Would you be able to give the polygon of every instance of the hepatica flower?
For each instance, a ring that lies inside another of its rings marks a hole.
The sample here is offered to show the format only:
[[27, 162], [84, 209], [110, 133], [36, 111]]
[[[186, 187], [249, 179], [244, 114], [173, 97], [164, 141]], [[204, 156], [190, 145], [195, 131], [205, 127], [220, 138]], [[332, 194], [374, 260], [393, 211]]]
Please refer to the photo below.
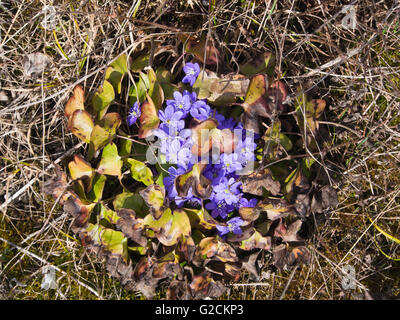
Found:
[[190, 109], [190, 113], [192, 117], [198, 120], [203, 121], [208, 119], [211, 111], [211, 109], [204, 101], [200, 100], [194, 103], [193, 103]]
[[233, 153], [229, 154], [225, 153], [222, 153], [220, 157], [220, 163], [218, 166], [227, 173], [233, 173], [242, 169], [242, 165], [239, 161], [239, 157], [237, 153]]
[[167, 106], [171, 105], [174, 107], [175, 111], [179, 111], [182, 112], [182, 117], [185, 117], [191, 108], [191, 98], [192, 98], [189, 94], [185, 94], [185, 92], [183, 95], [178, 91], [173, 92], [174, 100], [167, 100]]
[[220, 236], [222, 237], [231, 232], [237, 235], [241, 234], [243, 232], [242, 231], [240, 227], [244, 222], [240, 217], [236, 217], [231, 219], [227, 222], [227, 226], [225, 226], [217, 225], [216, 227]]
[[[229, 233], [238, 234], [242, 232], [240, 227], [244, 222], [237, 214], [237, 210], [243, 207], [255, 207], [258, 199], [248, 199], [243, 196], [241, 182], [239, 182], [237, 172], [241, 171], [248, 161], [254, 160], [254, 152], [256, 145], [252, 135], [246, 136], [246, 131], [243, 126], [232, 118], [226, 117], [214, 110], [208, 105], [206, 100], [198, 100], [196, 93], [185, 90], [184, 92], [174, 91], [172, 100], [167, 100], [165, 109], [159, 111], [160, 127], [153, 132], [158, 139], [159, 145], [159, 151], [169, 166], [168, 171], [163, 180], [166, 194], [171, 204], [173, 203], [179, 208], [184, 207], [203, 207], [210, 212], [211, 216], [219, 221], [226, 221], [229, 217], [233, 217], [223, 225], [217, 225], [216, 230], [222, 238]], [[217, 129], [242, 130], [243, 134], [237, 143], [234, 152], [213, 153], [209, 159], [212, 163], [208, 163], [201, 174], [210, 181], [205, 184], [211, 187], [211, 195], [206, 199], [201, 199], [194, 195], [194, 191], [190, 185], [186, 196], [179, 196], [175, 186], [176, 177], [190, 171], [194, 164], [202, 157], [191, 154], [194, 143], [192, 139], [191, 125], [208, 119], [213, 118], [218, 121]], [[193, 85], [200, 71], [199, 64], [187, 63], [184, 68], [185, 75], [182, 82]], [[128, 118], [128, 122], [135, 121], [134, 116], [140, 116], [139, 104], [135, 104], [132, 110], [132, 115]]]
[[224, 201], [228, 204], [233, 204], [238, 202], [242, 194], [240, 192], [239, 187], [241, 184], [241, 182], [236, 182], [234, 178], [233, 177], [228, 180], [226, 177], [223, 177], [220, 182], [220, 183], [214, 186], [213, 185], [213, 190], [215, 198], [218, 201]]
[[163, 110], [159, 110], [159, 118], [162, 122], [160, 126], [160, 128], [164, 130], [165, 131], [171, 131], [175, 132], [176, 130], [180, 130], [184, 128], [184, 121], [182, 120], [183, 114], [184, 113], [180, 111], [176, 111], [174, 107], [172, 105], [168, 105], [163, 112]]
[[185, 73], [185, 75], [183, 79], [182, 80], [183, 83], [189, 83], [192, 87], [195, 82], [200, 72], [200, 68], [198, 64], [196, 63], [186, 63], [186, 64], [183, 69], [183, 70]]
[[141, 115], [141, 113], [140, 106], [138, 102], [135, 102], [133, 106], [129, 109], [129, 113], [127, 119], [128, 125], [131, 126], [134, 124]]

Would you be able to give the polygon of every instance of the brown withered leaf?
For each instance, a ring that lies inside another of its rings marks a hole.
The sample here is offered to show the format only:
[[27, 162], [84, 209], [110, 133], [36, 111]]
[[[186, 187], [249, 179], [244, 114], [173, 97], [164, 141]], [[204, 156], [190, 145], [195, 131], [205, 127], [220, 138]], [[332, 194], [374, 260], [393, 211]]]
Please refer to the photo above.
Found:
[[92, 117], [87, 111], [83, 110], [75, 110], [71, 116], [68, 121], [68, 130], [74, 134], [77, 137], [86, 143], [90, 143], [90, 139], [91, 135], [94, 125]]
[[139, 192], [140, 196], [141, 196], [149, 207], [150, 208], [150, 212], [154, 218], [154, 219], [158, 220], [166, 209], [165, 202], [165, 189], [162, 187], [156, 184], [152, 184], [147, 187]]
[[83, 203], [79, 197], [75, 193], [71, 193], [67, 200], [65, 201], [64, 206], [64, 211], [73, 215], [74, 219], [71, 228], [74, 233], [78, 233], [86, 226], [89, 219], [92, 211], [96, 204], [97, 203], [91, 203], [87, 204]]
[[242, 263], [242, 268], [243, 268], [250, 273], [250, 279], [254, 281], [259, 281], [261, 272], [262, 266], [260, 263], [264, 255], [264, 251], [263, 250], [259, 250], [244, 257], [243, 256]]
[[191, 138], [193, 141], [192, 154], [199, 156], [209, 152], [212, 147], [212, 133], [216, 130], [218, 123], [215, 119], [211, 118], [201, 122], [193, 121], [190, 124], [191, 134]]
[[152, 299], [156, 293], [156, 289], [159, 279], [152, 276], [152, 274], [154, 263], [153, 259], [149, 257], [142, 257], [136, 265], [133, 272], [133, 278], [136, 283], [136, 290], [140, 291], [147, 299]]
[[204, 265], [205, 270], [218, 275], [225, 278], [235, 280], [233, 281], [238, 281], [240, 277], [241, 262], [231, 263], [225, 263], [223, 262], [210, 259], [205, 259], [203, 267]]
[[301, 263], [305, 264], [309, 264], [311, 259], [311, 255], [308, 249], [304, 246], [292, 247], [288, 245], [282, 244], [277, 247], [273, 249], [273, 258], [274, 264], [277, 268], [282, 270], [285, 266], [292, 267], [300, 264]]
[[225, 242], [219, 240], [215, 237], [207, 237], [203, 238], [197, 246], [195, 256], [193, 262], [197, 267], [203, 264], [204, 260], [213, 260], [220, 261], [224, 263], [229, 262], [237, 262], [238, 258], [236, 252], [232, 246]]
[[213, 44], [213, 40], [211, 39], [197, 39], [184, 33], [179, 33], [178, 38], [183, 42], [184, 46], [186, 52], [192, 54], [199, 62], [204, 63], [208, 65], [213, 65], [218, 64], [220, 59], [220, 55], [218, 50]]
[[182, 281], [176, 280], [172, 280], [174, 281], [171, 281], [167, 290], [166, 296], [167, 300], [188, 300], [192, 298], [190, 289], [189, 285], [187, 281], [181, 280]]
[[182, 236], [178, 243], [178, 245], [176, 249], [179, 252], [183, 253], [183, 255], [186, 261], [192, 261], [193, 258], [196, 250], [196, 246], [194, 242], [192, 237], [188, 237]]
[[270, 250], [271, 246], [271, 237], [268, 236], [264, 237], [256, 230], [254, 230], [254, 232], [251, 237], [247, 239], [242, 241], [239, 247], [241, 249], [247, 251], [255, 249]]
[[124, 289], [129, 290], [136, 290], [136, 284], [133, 278], [133, 267], [131, 261], [128, 263], [125, 262], [121, 256], [108, 256], [106, 262], [106, 270], [111, 276], [116, 278]]
[[257, 204], [256, 208], [258, 208], [261, 212], [265, 212], [267, 215], [268, 219], [273, 221], [280, 218], [283, 218], [289, 215], [295, 215], [296, 213], [293, 206], [286, 201], [284, 200], [269, 199], [267, 198]]
[[242, 231], [243, 232], [237, 235], [233, 233], [229, 233], [227, 236], [227, 241], [230, 242], [241, 242], [248, 239], [254, 234], [255, 230], [253, 226], [253, 223], [249, 223], [245, 221], [245, 222], [241, 227]]
[[192, 292], [192, 295], [194, 299], [214, 298], [218, 298], [225, 292], [226, 288], [222, 283], [218, 281], [214, 281], [212, 277], [210, 272], [204, 270], [203, 272], [193, 277], [192, 281], [189, 286]]
[[158, 259], [156, 263], [154, 265], [152, 271], [152, 276], [155, 278], [162, 279], [175, 276], [178, 278], [176, 279], [182, 279], [183, 271], [183, 270], [175, 256], [174, 252], [170, 252], [170, 253], [160, 259]]
[[196, 163], [189, 171], [183, 174], [176, 177], [174, 181], [175, 187], [179, 196], [183, 197], [187, 196], [189, 189], [192, 188], [192, 194], [203, 199], [207, 199], [211, 194], [212, 190], [210, 181], [202, 174], [202, 172], [206, 166], [206, 164], [200, 163]]
[[291, 203], [295, 201], [298, 194], [307, 194], [310, 188], [309, 182], [307, 177], [305, 175], [301, 166], [299, 166], [286, 178], [285, 183], [285, 185], [283, 189], [285, 194], [286, 199]]
[[243, 125], [244, 129], [251, 131], [252, 131], [255, 133], [259, 134], [260, 132], [259, 120], [257, 115], [253, 115], [245, 111], [245, 112], [242, 113], [240, 117], [240, 121]]
[[140, 125], [139, 130], [139, 138], [143, 139], [149, 137], [155, 129], [159, 127], [160, 120], [158, 116], [158, 110], [150, 96], [147, 93], [147, 100], [142, 103], [141, 108], [141, 115], [139, 118]]
[[239, 66], [240, 68], [240, 72], [245, 75], [248, 76], [252, 76], [257, 74], [264, 73], [268, 74], [269, 76], [273, 76], [275, 65], [275, 56], [270, 52], [262, 52], [264, 53], [260, 54], [255, 58]]
[[310, 210], [310, 205], [311, 199], [310, 201], [310, 196], [307, 194], [299, 193], [301, 194], [297, 194], [296, 198], [293, 205], [296, 211], [301, 217], [305, 217], [309, 216]]
[[286, 99], [288, 94], [287, 91], [286, 85], [281, 81], [276, 81], [271, 84], [266, 93], [267, 97], [268, 104], [270, 108], [270, 112], [272, 112], [278, 114], [284, 112], [285, 110], [283, 103]]
[[60, 166], [56, 164], [55, 165], [55, 176], [49, 180], [46, 181], [43, 187], [44, 193], [53, 197], [54, 200], [60, 199], [60, 204], [64, 204], [64, 203], [68, 198], [70, 194], [67, 190], [68, 185], [67, 178], [66, 174], [62, 170]]
[[242, 179], [242, 188], [243, 192], [248, 193], [255, 195], [262, 196], [264, 188], [273, 195], [279, 195], [281, 186], [279, 181], [275, 181], [272, 177], [271, 171], [267, 167], [266, 169], [254, 172]]
[[300, 219], [298, 219], [294, 221], [287, 227], [287, 229], [285, 225], [283, 228], [280, 228], [280, 236], [284, 242], [301, 242], [305, 240], [299, 235], [299, 233], [302, 227], [303, 223]]
[[144, 231], [143, 219], [137, 218], [134, 210], [122, 208], [118, 212], [118, 216], [121, 218], [117, 221], [116, 225], [119, 230], [121, 230], [124, 235], [137, 243], [143, 247], [147, 247], [147, 238]]
[[242, 75], [225, 76], [223, 75], [219, 76], [214, 72], [206, 70], [201, 70], [197, 79], [193, 86], [193, 90], [197, 93], [197, 99], [207, 99], [208, 102], [216, 106], [230, 106], [236, 102], [237, 97], [241, 97], [245, 95], [250, 81]]
[[323, 186], [319, 192], [314, 193], [311, 203], [311, 211], [317, 213], [322, 213], [325, 209], [329, 208], [333, 208], [337, 206], [338, 202], [338, 198], [336, 190], [334, 189], [330, 186]]

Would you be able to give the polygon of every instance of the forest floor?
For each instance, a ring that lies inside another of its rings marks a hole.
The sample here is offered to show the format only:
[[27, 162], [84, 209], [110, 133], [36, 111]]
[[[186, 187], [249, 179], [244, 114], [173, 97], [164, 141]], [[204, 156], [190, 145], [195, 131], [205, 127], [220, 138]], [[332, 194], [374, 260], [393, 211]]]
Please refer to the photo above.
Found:
[[[101, 261], [86, 252], [70, 230], [71, 217], [43, 193], [43, 184], [54, 172], [47, 167], [55, 162], [63, 163], [78, 140], [66, 130], [64, 107], [76, 83], [93, 93], [103, 79], [105, 67], [116, 57], [125, 51], [129, 56], [156, 43], [157, 51], [152, 64], [171, 68], [183, 58], [182, 54], [166, 60], [164, 53], [183, 52], [176, 35], [180, 30], [198, 36], [208, 36], [220, 51], [231, 72], [237, 72], [237, 63], [264, 51], [271, 51], [276, 57], [276, 72], [289, 89], [289, 96], [295, 96], [299, 89], [328, 102], [323, 121], [330, 131], [334, 148], [330, 150], [325, 164], [332, 177], [332, 185], [338, 192], [339, 202], [308, 243], [312, 255], [310, 265], [284, 271], [266, 269], [260, 282], [254, 284], [244, 272], [240, 282], [230, 284], [225, 299], [386, 299], [400, 295], [400, 29], [399, 21], [400, 5], [397, 1], [362, 0], [348, 1], [291, 0], [215, 1], [190, 0], [184, 1], [162, 0], [118, 0], [56, 1], [52, 17], [51, 1], [21, 0], [0, 1], [0, 299], [141, 299], [137, 293], [124, 290], [105, 271]], [[40, 75], [35, 77], [28, 74], [27, 55], [36, 52], [44, 53], [51, 60]], [[44, 266], [49, 263], [55, 266], [58, 286], [55, 290], [41, 290]], [[355, 287], [345, 291], [342, 282], [346, 267], [354, 271]]]

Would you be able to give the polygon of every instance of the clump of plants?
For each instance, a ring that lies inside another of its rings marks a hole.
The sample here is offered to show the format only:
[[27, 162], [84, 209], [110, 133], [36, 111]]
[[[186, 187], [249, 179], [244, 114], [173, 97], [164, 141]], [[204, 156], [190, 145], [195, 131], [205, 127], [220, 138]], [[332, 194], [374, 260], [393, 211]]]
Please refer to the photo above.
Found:
[[[253, 279], [259, 279], [262, 268], [272, 265], [280, 269], [308, 262], [311, 256], [305, 241], [312, 235], [313, 215], [321, 216], [337, 203], [336, 191], [327, 184], [321, 164], [321, 150], [324, 134], [318, 120], [324, 111], [325, 101], [298, 94], [294, 101], [288, 102], [286, 85], [274, 76], [274, 56], [270, 53], [264, 53], [240, 66], [240, 75], [216, 74], [215, 65], [222, 63], [218, 49], [204, 42], [181, 34], [188, 60], [175, 78], [167, 68], [148, 66], [148, 55], [140, 55], [134, 58], [122, 55], [107, 68], [103, 84], [88, 102], [83, 89], [77, 85], [65, 107], [69, 131], [86, 144], [84, 155], [77, 153], [68, 164], [68, 174], [58, 166], [56, 176], [46, 184], [45, 190], [64, 205], [64, 210], [74, 215], [72, 230], [77, 233], [85, 247], [105, 260], [107, 271], [128, 289], [140, 291], [148, 298], [154, 297], [157, 288], [166, 287], [168, 299], [195, 299], [207, 297], [217, 298], [224, 293], [226, 282], [239, 280], [243, 270], [248, 271]], [[135, 79], [128, 89], [128, 79]]]

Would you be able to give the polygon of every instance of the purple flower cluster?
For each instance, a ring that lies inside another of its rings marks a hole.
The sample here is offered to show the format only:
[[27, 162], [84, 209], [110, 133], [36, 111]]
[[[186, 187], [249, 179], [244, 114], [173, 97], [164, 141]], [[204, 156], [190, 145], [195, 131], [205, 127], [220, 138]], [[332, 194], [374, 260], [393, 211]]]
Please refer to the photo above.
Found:
[[[205, 201], [205, 208], [210, 211], [213, 217], [224, 221], [233, 215], [234, 211], [242, 207], [255, 207], [257, 199], [246, 199], [241, 190], [241, 182], [237, 181], [239, 172], [251, 161], [255, 160], [254, 151], [256, 147], [254, 136], [245, 130], [242, 125], [231, 118], [226, 118], [210, 107], [205, 100], [198, 100], [196, 93], [185, 90], [183, 93], [177, 91], [172, 94], [174, 99], [166, 101], [166, 108], [159, 111], [160, 127], [154, 132], [159, 140], [159, 151], [169, 165], [168, 174], [163, 180], [168, 198], [176, 203], [181, 208], [185, 203], [201, 205], [203, 201], [192, 194], [192, 189], [190, 188], [186, 197], [179, 197], [174, 184], [175, 177], [189, 171], [198, 160], [192, 153], [193, 142], [191, 138], [191, 130], [184, 127], [192, 120], [203, 121], [211, 117], [217, 120], [219, 129], [229, 129], [233, 132], [240, 132], [241, 134], [235, 143], [234, 149], [217, 155], [204, 169], [203, 174], [211, 182], [212, 192], [210, 198]], [[222, 238], [230, 232], [240, 235], [243, 221], [240, 217], [235, 217], [226, 222], [226, 226], [218, 226], [217, 231]], [[193, 85], [200, 71], [198, 64], [187, 63], [184, 68], [185, 76], [181, 82]]]

